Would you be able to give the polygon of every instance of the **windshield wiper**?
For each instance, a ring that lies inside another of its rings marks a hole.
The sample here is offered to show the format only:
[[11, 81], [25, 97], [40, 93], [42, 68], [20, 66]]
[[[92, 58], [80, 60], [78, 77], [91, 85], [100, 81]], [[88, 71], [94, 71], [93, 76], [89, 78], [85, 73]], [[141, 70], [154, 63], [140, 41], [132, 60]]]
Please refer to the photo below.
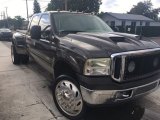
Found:
[[65, 34], [74, 33], [75, 34], [79, 32], [86, 32], [86, 31], [74, 30], [60, 30], [59, 33], [67, 33]]

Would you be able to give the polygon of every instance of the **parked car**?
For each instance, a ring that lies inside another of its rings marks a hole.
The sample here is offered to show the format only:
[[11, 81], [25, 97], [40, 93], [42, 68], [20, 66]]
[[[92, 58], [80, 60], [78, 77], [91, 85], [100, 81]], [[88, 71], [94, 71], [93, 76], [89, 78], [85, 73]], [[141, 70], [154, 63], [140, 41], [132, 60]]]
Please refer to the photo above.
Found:
[[0, 40], [11, 40], [12, 39], [12, 35], [13, 35], [11, 30], [6, 28], [1, 28], [0, 31]]
[[44, 68], [49, 72], [53, 74], [53, 97], [56, 105], [60, 112], [68, 118], [76, 120], [83, 117], [87, 106], [94, 106], [108, 104], [114, 104], [128, 101], [149, 93], [155, 90], [160, 86], [160, 46], [156, 43], [149, 40], [142, 39], [139, 36], [130, 34], [114, 32], [112, 30], [108, 25], [95, 15], [83, 13], [73, 12], [53, 11], [42, 13], [33, 15], [26, 34], [18, 33], [14, 34], [11, 48], [11, 52], [13, 64], [28, 63], [29, 61], [29, 57], [31, 57]]

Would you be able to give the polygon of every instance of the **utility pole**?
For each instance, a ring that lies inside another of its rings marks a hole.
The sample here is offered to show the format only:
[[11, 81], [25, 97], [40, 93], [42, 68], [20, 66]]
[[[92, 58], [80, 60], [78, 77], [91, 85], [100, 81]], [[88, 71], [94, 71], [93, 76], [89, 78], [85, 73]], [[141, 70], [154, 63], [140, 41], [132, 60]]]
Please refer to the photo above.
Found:
[[8, 8], [9, 7], [5, 7], [6, 9], [6, 18], [8, 18], [8, 10], [7, 12]]
[[65, 11], [69, 10], [68, 9], [68, 0], [65, 0]]
[[1, 16], [0, 14], [1, 17], [1, 21], [3, 18], [3, 13], [1, 11]]
[[[5, 20], [5, 11], [2, 12], [3, 16], [3, 20]], [[4, 21], [4, 26], [3, 26], [5, 29], [6, 25]]]
[[27, 21], [29, 21], [28, 8], [28, 1], [26, 0], [26, 4], [27, 16]]
[[5, 20], [6, 16], [5, 15], [5, 11], [3, 11], [3, 20]]
[[7, 12], [8, 8], [9, 7], [5, 7], [6, 9], [6, 14], [7, 26], [9, 28], [8, 15], [8, 10]]

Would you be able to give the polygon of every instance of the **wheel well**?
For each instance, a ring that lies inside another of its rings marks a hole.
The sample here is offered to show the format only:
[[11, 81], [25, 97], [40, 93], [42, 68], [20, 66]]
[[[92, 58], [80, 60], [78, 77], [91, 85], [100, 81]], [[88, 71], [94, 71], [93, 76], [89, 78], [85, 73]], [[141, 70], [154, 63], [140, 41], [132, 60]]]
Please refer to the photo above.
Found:
[[12, 40], [12, 45], [16, 45], [16, 39], [14, 37]]
[[72, 69], [74, 68], [70, 67], [72, 66], [67, 63], [63, 61], [60, 61], [56, 62], [56, 63], [54, 67], [54, 74], [55, 78], [56, 78], [61, 75], [65, 75], [63, 74], [68, 75], [76, 79], [77, 78], [75, 72], [76, 74], [75, 70]]
[[14, 45], [14, 39], [12, 39], [12, 45]]

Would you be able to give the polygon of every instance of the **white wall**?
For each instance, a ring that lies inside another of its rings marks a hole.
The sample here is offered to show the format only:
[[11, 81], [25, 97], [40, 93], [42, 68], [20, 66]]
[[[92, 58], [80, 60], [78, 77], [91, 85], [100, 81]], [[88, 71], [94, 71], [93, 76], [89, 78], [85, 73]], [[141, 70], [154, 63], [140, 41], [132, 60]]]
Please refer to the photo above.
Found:
[[125, 25], [127, 25], [125, 26], [131, 25], [131, 21], [126, 21]]
[[150, 26], [160, 26], [160, 22], [152, 22], [151, 21]]
[[144, 20], [142, 23], [142, 26], [146, 26], [146, 22]]
[[[130, 26], [132, 22], [135, 22], [133, 21], [129, 20], [131, 21], [126, 21], [126, 26]], [[136, 26], [140, 26], [140, 21], [134, 21], [136, 22]], [[145, 26], [145, 22], [143, 20], [142, 22], [142, 26]]]
[[116, 20], [115, 25], [116, 26], [121, 26], [122, 25], [122, 21], [118, 20]]

